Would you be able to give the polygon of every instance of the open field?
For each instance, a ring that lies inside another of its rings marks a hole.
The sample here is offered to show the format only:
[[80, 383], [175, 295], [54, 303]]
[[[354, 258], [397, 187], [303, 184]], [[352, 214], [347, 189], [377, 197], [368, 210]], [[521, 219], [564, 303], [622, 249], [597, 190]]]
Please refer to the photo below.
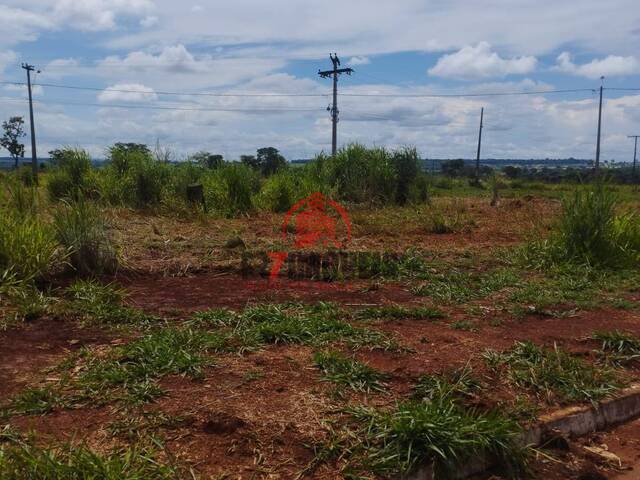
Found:
[[[0, 327], [0, 467], [1, 478], [69, 478], [71, 472], [99, 478], [388, 478], [406, 474], [431, 461], [442, 479], [474, 455], [490, 455], [500, 468], [479, 478], [543, 478], [547, 479], [632, 478], [624, 467], [636, 464], [637, 422], [565, 444], [530, 450], [514, 441], [518, 432], [559, 407], [594, 403], [639, 380], [640, 370], [640, 273], [633, 227], [640, 204], [633, 186], [606, 186], [618, 195], [615, 239], [628, 238], [612, 264], [595, 256], [590, 261], [558, 260], [553, 242], [572, 209], [590, 207], [566, 201], [576, 189], [598, 195], [596, 187], [564, 184], [502, 188], [497, 203], [491, 189], [472, 188], [463, 182], [446, 180], [447, 188], [429, 185], [429, 200], [402, 205], [344, 201], [352, 223], [351, 240], [339, 251], [323, 248], [301, 250], [297, 265], [287, 264], [277, 279], [269, 279], [270, 265], [260, 261], [267, 253], [288, 248], [281, 236], [285, 214], [258, 208], [230, 217], [199, 211], [133, 208], [125, 205], [95, 204], [118, 266], [110, 270], [106, 250], [98, 270], [88, 249], [79, 260], [69, 248], [63, 263], [45, 274], [22, 281], [6, 272], [3, 281]], [[583, 446], [605, 444], [623, 460], [618, 466], [586, 454]], [[42, 222], [60, 221], [55, 201], [40, 203]], [[336, 258], [358, 260], [336, 264]], [[625, 217], [632, 227], [620, 226]]]

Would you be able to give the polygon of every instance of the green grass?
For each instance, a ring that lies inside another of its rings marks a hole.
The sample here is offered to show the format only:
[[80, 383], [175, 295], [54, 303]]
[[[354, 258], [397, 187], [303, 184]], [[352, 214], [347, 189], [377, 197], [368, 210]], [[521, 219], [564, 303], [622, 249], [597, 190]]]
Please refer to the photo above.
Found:
[[556, 347], [552, 350], [544, 349], [530, 342], [516, 342], [511, 349], [501, 353], [491, 350], [484, 352], [484, 358], [490, 366], [497, 369], [504, 369], [510, 382], [515, 385], [527, 389], [551, 402], [557, 400], [564, 402], [587, 401], [596, 401], [613, 393], [619, 389], [621, 384], [617, 379], [614, 371], [604, 366], [593, 366], [563, 351]]
[[475, 323], [473, 321], [467, 320], [457, 320], [451, 323], [451, 328], [457, 330], [473, 332], [477, 331], [477, 327]]
[[175, 480], [183, 478], [176, 467], [162, 463], [157, 460], [157, 452], [147, 448], [126, 447], [103, 454], [95, 452], [85, 445], [66, 445], [56, 448], [45, 448], [37, 446], [34, 443], [20, 440], [14, 440], [7, 443], [0, 443], [0, 477], [4, 480], [71, 480], [75, 479], [130, 480], [154, 479], [159, 480]]
[[426, 281], [411, 289], [414, 294], [422, 296], [427, 296], [440, 303], [462, 303], [476, 299], [484, 298], [493, 293], [508, 287], [515, 287], [520, 280], [519, 274], [510, 269], [498, 269], [484, 273], [468, 271], [452, 267], [442, 271], [431, 272], [421, 277]]
[[323, 351], [314, 354], [314, 362], [321, 371], [323, 375], [323, 379], [341, 385], [347, 386], [354, 390], [370, 392], [371, 391], [383, 391], [385, 387], [383, 382], [388, 376], [365, 364], [335, 351]]
[[301, 344], [319, 346], [331, 343], [343, 343], [352, 348], [379, 348], [389, 350], [396, 350], [400, 348], [394, 340], [381, 332], [353, 325], [342, 319], [345, 314], [333, 304], [321, 303], [311, 306], [295, 303], [280, 305], [264, 305], [249, 307], [239, 314], [224, 310], [214, 310], [195, 314], [191, 321], [198, 325], [208, 324], [228, 333], [228, 347], [242, 351], [259, 348], [268, 344]]
[[601, 342], [601, 350], [608, 355], [611, 360], [618, 364], [627, 364], [636, 361], [640, 358], [640, 338], [631, 334], [619, 331], [608, 331], [604, 332], [597, 332], [590, 338]]
[[464, 367], [447, 371], [442, 375], [422, 375], [417, 383], [414, 387], [414, 397], [418, 399], [431, 400], [439, 398], [465, 398], [470, 396], [480, 388], [480, 381], [474, 376], [472, 368], [468, 365]]
[[49, 413], [56, 408], [64, 405], [64, 400], [60, 393], [51, 387], [37, 387], [35, 388], [27, 388], [14, 398], [6, 409], [6, 412], [11, 415], [16, 414], [33, 415], [37, 415]]
[[328, 452], [320, 452], [325, 456], [339, 456], [345, 463], [344, 474], [349, 478], [371, 478], [370, 474], [386, 478], [406, 475], [422, 465], [433, 462], [435, 479], [453, 478], [455, 470], [473, 457], [486, 456], [496, 460], [513, 479], [524, 471], [526, 455], [524, 449], [518, 446], [517, 437], [520, 430], [516, 422], [496, 413], [481, 413], [463, 408], [450, 399], [441, 397], [428, 402], [420, 401], [411, 401], [398, 404], [391, 410], [378, 410], [368, 407], [358, 407], [349, 411], [354, 421], [352, 425], [339, 439], [334, 441]]
[[75, 383], [82, 391], [81, 397], [96, 399], [104, 399], [108, 394], [121, 391], [120, 397], [132, 402], [138, 403], [150, 400], [162, 394], [156, 382], [161, 377], [170, 374], [178, 374], [187, 375], [193, 378], [201, 378], [203, 368], [214, 363], [206, 354], [207, 351], [217, 351], [224, 348], [225, 338], [217, 334], [177, 327], [164, 327], [122, 346], [115, 347], [104, 356], [98, 356], [86, 350], [80, 360], [81, 372], [75, 379]]
[[158, 318], [131, 307], [121, 304], [126, 296], [126, 292], [113, 284], [104, 284], [94, 280], [77, 280], [67, 290], [70, 300], [67, 306], [71, 311], [81, 316], [84, 322], [103, 325], [124, 325], [149, 326], [161, 322]]
[[361, 319], [382, 319], [387, 320], [392, 319], [396, 320], [409, 319], [421, 320], [426, 319], [440, 319], [445, 317], [444, 312], [437, 308], [428, 306], [408, 307], [392, 304], [394, 305], [386, 305], [379, 307], [374, 307], [363, 309], [357, 313], [357, 317]]

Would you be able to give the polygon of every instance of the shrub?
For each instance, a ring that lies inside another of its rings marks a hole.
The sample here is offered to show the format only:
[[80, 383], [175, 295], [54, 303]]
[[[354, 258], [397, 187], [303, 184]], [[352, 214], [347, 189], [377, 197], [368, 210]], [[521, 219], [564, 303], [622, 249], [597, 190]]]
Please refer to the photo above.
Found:
[[274, 174], [266, 180], [259, 194], [256, 199], [256, 204], [265, 209], [273, 212], [282, 213], [287, 211], [292, 207], [295, 202], [301, 198], [297, 193], [300, 189], [300, 185], [296, 178], [290, 172], [286, 171]]
[[91, 274], [114, 273], [118, 265], [116, 253], [107, 232], [107, 227], [98, 209], [92, 204], [80, 198], [75, 202], [65, 204], [54, 213], [54, 225], [57, 238], [61, 245], [67, 249], [71, 266], [81, 274]]
[[259, 174], [248, 166], [238, 163], [229, 163], [220, 168], [209, 173], [203, 177], [203, 182], [207, 204], [211, 209], [216, 211], [225, 216], [232, 216], [245, 213], [251, 210], [253, 206], [252, 197], [259, 189]]
[[57, 166], [50, 175], [47, 187], [51, 199], [56, 200], [63, 198], [76, 199], [89, 189], [90, 183], [91, 160], [89, 155], [85, 150], [79, 149], [66, 148], [61, 150], [56, 151], [55, 159]]
[[405, 148], [395, 151], [392, 157], [392, 160], [395, 167], [397, 179], [397, 184], [395, 200], [397, 204], [402, 205], [406, 204], [409, 199], [411, 186], [415, 181], [421, 169], [419, 164], [419, 160], [416, 148]]

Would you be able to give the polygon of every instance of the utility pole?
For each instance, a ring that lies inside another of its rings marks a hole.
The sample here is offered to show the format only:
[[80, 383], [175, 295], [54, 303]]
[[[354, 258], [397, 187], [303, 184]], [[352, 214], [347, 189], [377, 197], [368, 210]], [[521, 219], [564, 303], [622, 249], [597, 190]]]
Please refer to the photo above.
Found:
[[633, 160], [632, 177], [635, 182], [636, 174], [637, 153], [637, 151], [638, 139], [640, 135], [631, 135], [627, 137], [629, 138], [633, 138], [634, 140], [634, 155]]
[[337, 130], [338, 116], [339, 112], [337, 102], [337, 89], [338, 75], [345, 73], [351, 75], [354, 70], [350, 68], [338, 68], [341, 64], [336, 52], [332, 56], [330, 53], [330, 58], [333, 64], [333, 70], [322, 71], [318, 71], [319, 77], [326, 78], [333, 75], [333, 101], [332, 106], [326, 109], [330, 111], [332, 119], [332, 155], [336, 155], [337, 149]]
[[595, 172], [597, 176], [599, 174], [600, 162], [600, 156], [601, 134], [602, 107], [603, 97], [603, 82], [605, 77], [601, 75], [601, 85], [599, 91], [599, 109], [598, 116], [597, 139], [596, 151], [595, 166]]
[[476, 161], [476, 172], [475, 170], [476, 181], [479, 185], [480, 179], [480, 162], [481, 144], [482, 138], [483, 122], [483, 118], [484, 106], [481, 109], [481, 116], [480, 121], [478, 141]]
[[[31, 136], [32, 165], [32, 170], [35, 182], [37, 183], [38, 179], [38, 165], [36, 147], [35, 130], [33, 110], [32, 92], [31, 79], [31, 72], [35, 70], [34, 66], [26, 63], [22, 63], [22, 68], [26, 70], [27, 74], [28, 97], [29, 101], [30, 124]], [[39, 69], [36, 73], [40, 73]]]

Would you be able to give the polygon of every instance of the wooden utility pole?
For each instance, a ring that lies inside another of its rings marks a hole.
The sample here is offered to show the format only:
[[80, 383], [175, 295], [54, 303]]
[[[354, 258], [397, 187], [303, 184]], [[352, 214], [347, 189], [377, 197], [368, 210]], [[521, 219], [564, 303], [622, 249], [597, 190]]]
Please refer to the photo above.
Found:
[[601, 138], [601, 131], [602, 113], [603, 91], [603, 85], [604, 75], [601, 78], [601, 85], [599, 91], [599, 109], [598, 116], [597, 139], [596, 151], [595, 166], [595, 171], [597, 175], [599, 173], [600, 163]]
[[638, 139], [640, 135], [631, 135], [627, 137], [629, 138], [633, 138], [634, 140], [634, 154], [633, 159], [632, 176], [635, 181], [636, 175], [637, 153], [637, 151]]
[[[31, 138], [32, 167], [32, 169], [35, 183], [37, 183], [38, 179], [38, 164], [36, 148], [35, 130], [33, 108], [31, 77], [31, 72], [35, 70], [35, 67], [24, 62], [21, 67], [26, 70], [27, 74], [28, 97], [29, 103], [30, 124]], [[37, 71], [38, 74], [41, 71]]]
[[333, 101], [332, 106], [327, 109], [331, 112], [332, 122], [332, 155], [335, 155], [337, 151], [337, 130], [338, 116], [339, 112], [337, 102], [337, 84], [339, 75], [344, 73], [351, 75], [354, 70], [350, 68], [338, 68], [341, 64], [336, 52], [332, 56], [330, 53], [330, 58], [333, 64], [333, 69], [325, 71], [318, 71], [319, 76], [323, 78], [333, 77]]
[[479, 130], [478, 142], [476, 160], [476, 169], [475, 173], [476, 181], [478, 184], [480, 180], [480, 160], [481, 146], [483, 126], [483, 118], [484, 106], [481, 109], [481, 114]]

